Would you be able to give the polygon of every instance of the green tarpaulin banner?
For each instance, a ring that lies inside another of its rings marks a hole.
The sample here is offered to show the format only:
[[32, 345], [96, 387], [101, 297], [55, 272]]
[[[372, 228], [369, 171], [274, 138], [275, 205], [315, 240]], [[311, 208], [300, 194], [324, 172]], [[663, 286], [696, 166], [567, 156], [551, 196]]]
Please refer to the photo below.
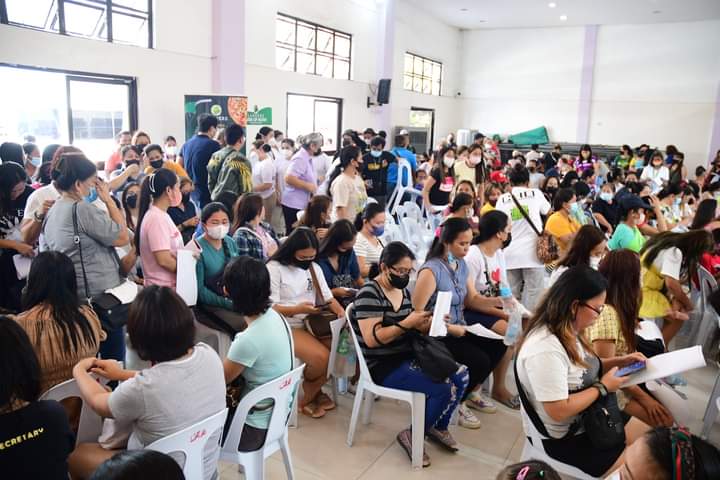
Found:
[[508, 140], [513, 143], [520, 145], [545, 144], [549, 143], [549, 139], [546, 128], [543, 126], [534, 129], [509, 136]]

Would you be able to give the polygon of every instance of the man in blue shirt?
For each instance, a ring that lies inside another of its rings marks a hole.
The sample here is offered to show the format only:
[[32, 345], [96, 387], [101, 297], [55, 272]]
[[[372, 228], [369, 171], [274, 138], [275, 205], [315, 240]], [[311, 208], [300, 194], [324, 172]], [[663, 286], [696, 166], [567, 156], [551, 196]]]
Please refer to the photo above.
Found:
[[184, 144], [179, 154], [180, 159], [179, 161], [184, 167], [194, 184], [195, 188], [191, 195], [194, 202], [201, 208], [211, 201], [208, 185], [208, 174], [207, 167], [212, 154], [221, 148], [219, 144], [213, 138], [217, 130], [218, 120], [214, 115], [208, 114], [201, 114], [198, 118], [198, 133]]
[[[397, 135], [395, 137], [394, 148], [389, 152], [397, 157], [404, 158], [410, 165], [413, 173], [416, 171], [417, 167], [416, 155], [406, 148], [406, 137], [403, 135]], [[394, 162], [388, 166], [387, 187], [387, 195], [390, 196], [395, 189], [398, 179], [398, 163]], [[406, 186], [411, 185], [411, 179], [408, 179], [406, 173], [402, 180], [402, 185]]]

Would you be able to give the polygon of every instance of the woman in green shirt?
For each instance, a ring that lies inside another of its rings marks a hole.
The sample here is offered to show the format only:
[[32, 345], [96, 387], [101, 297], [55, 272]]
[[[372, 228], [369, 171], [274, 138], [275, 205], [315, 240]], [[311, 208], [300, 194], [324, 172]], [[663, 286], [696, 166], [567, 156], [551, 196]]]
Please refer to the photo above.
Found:
[[628, 249], [638, 253], [645, 243], [645, 239], [637, 226], [640, 222], [643, 210], [652, 208], [649, 204], [645, 203], [641, 198], [635, 195], [629, 195], [621, 199], [620, 203], [621, 209], [621, 221], [618, 225], [612, 237], [608, 243], [609, 250]]

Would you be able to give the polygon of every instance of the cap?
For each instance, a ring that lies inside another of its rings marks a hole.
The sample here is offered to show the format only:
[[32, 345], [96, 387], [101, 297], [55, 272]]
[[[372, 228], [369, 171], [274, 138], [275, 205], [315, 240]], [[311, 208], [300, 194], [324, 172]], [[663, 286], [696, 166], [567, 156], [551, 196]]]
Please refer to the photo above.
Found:
[[491, 181], [497, 183], [508, 183], [508, 179], [506, 175], [501, 171], [500, 170], [496, 170], [496, 171], [491, 172], [490, 177]]
[[401, 129], [399, 133], [399, 135], [409, 135], [409, 131], [406, 129]]
[[624, 211], [639, 209], [652, 209], [652, 206], [648, 203], [644, 201], [638, 196], [633, 194], [624, 196], [620, 201], [620, 205]]

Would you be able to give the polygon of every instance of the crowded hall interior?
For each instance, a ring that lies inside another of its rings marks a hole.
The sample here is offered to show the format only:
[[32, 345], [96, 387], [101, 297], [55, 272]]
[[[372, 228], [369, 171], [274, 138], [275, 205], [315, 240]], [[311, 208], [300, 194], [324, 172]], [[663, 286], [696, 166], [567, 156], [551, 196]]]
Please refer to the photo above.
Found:
[[10, 480], [379, 480], [422, 479], [485, 480], [719, 480], [720, 469], [720, 0], [0, 0], [0, 478]]

